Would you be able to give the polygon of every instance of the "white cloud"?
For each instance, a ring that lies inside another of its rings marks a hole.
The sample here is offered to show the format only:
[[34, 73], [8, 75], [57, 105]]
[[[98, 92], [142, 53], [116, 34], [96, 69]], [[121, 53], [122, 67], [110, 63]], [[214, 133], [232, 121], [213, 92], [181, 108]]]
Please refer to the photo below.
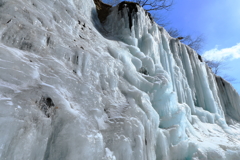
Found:
[[227, 48], [221, 49], [219, 50], [217, 46], [215, 48], [205, 52], [202, 56], [206, 59], [211, 60], [219, 61], [226, 60], [232, 60], [240, 58], [240, 43], [237, 44], [237, 45], [230, 47], [232, 48]]

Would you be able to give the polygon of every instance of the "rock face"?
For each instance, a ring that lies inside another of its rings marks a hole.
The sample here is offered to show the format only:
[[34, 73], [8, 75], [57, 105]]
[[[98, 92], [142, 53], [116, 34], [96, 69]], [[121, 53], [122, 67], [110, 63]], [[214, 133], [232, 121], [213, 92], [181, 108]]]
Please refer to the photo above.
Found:
[[[9, 1], [0, 1], [0, 122], [0, 159], [63, 160], [75, 160], [79, 159], [98, 160], [183, 160], [187, 159], [200, 160], [219, 160], [223, 159], [234, 160], [239, 159], [240, 153], [240, 100], [239, 96], [229, 83], [214, 75], [194, 50], [183, 44], [177, 39], [170, 37], [163, 27], [158, 26], [144, 10], [135, 3], [124, 2], [114, 8], [94, 0], [85, 1], [81, 0], [58, 1], [48, 0], [11, 0]], [[100, 10], [104, 12], [99, 18]], [[99, 20], [102, 15], [103, 19]]]

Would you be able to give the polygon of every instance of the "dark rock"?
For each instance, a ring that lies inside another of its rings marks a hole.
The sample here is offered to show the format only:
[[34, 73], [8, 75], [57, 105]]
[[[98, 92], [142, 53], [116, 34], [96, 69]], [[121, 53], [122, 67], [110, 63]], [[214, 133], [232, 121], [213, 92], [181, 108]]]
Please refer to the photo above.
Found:
[[203, 61], [201, 55], [198, 54], [198, 58], [202, 63]]
[[112, 6], [104, 3], [100, 0], [94, 0], [94, 4], [95, 3], [98, 15], [98, 17], [101, 23], [102, 23], [107, 19], [105, 18], [109, 15], [110, 11], [110, 8], [111, 10]]
[[40, 110], [42, 110], [43, 113], [49, 118], [53, 113], [53, 109], [55, 105], [54, 104], [51, 98], [49, 97], [42, 96], [39, 102], [39, 106]]
[[139, 72], [145, 75], [149, 75], [149, 73], [146, 68], [142, 67], [139, 69]]

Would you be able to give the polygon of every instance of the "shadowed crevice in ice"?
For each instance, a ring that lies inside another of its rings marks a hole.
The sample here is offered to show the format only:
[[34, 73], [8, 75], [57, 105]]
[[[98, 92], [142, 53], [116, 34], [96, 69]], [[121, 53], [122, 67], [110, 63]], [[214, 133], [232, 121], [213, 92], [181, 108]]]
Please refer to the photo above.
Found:
[[38, 103], [38, 105], [40, 109], [48, 118], [54, 114], [54, 112], [53, 112], [55, 108], [53, 107], [55, 106], [51, 98], [47, 96], [42, 96]]

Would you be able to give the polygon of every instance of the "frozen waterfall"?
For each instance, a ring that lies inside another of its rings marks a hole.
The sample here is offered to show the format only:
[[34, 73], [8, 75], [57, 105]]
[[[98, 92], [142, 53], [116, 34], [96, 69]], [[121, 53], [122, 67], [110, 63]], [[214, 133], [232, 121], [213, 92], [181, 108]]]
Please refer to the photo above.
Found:
[[146, 11], [135, 3], [123, 2], [113, 8], [97, 0], [68, 0], [64, 1], [50, 0], [0, 0], [0, 137], [0, 160], [226, 160], [240, 160], [240, 98], [238, 94], [230, 84], [220, 77], [215, 76], [195, 51], [178, 40], [169, 36], [165, 29], [157, 25]]

